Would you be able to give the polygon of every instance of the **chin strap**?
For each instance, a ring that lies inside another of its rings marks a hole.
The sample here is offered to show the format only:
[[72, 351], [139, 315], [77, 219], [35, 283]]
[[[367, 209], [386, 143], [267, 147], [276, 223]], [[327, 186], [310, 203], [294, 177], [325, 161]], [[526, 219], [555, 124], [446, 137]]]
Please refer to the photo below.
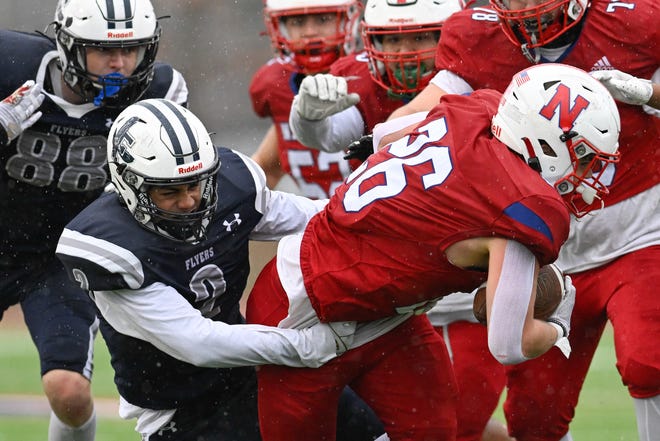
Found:
[[[537, 50], [528, 48], [528, 43], [522, 43], [521, 48], [522, 53], [532, 64], [538, 64], [540, 60], [540, 52]], [[537, 41], [536, 35], [532, 33], [531, 38], [531, 43], [535, 45]]]

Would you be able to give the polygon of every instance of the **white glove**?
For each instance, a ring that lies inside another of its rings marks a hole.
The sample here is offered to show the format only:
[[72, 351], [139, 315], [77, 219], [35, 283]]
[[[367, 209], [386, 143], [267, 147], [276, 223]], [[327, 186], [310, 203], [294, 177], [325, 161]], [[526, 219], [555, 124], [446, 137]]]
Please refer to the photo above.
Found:
[[357, 323], [353, 321], [349, 321], [345, 322], [335, 322], [327, 323], [328, 327], [332, 330], [337, 348], [337, 355], [340, 355], [349, 350], [354, 339]]
[[328, 74], [318, 74], [305, 77], [302, 82], [298, 93], [294, 98], [292, 105], [301, 117], [313, 121], [320, 120], [351, 107], [360, 101], [359, 95], [355, 93], [348, 94], [346, 79]]
[[638, 78], [618, 70], [601, 70], [589, 72], [593, 77], [601, 82], [608, 90], [614, 99], [621, 102], [633, 105], [642, 105], [647, 104], [653, 94], [653, 90], [652, 81]]
[[7, 144], [17, 137], [26, 129], [34, 124], [41, 116], [41, 112], [35, 112], [43, 102], [44, 98], [41, 85], [29, 80], [11, 94], [0, 103], [0, 125], [6, 135], [6, 140], [3, 140], [2, 134], [0, 134], [0, 141], [5, 141]]
[[576, 290], [572, 283], [570, 276], [564, 276], [564, 296], [554, 312], [547, 320], [552, 325], [558, 330], [558, 337], [554, 345], [558, 347], [567, 358], [570, 356], [571, 348], [568, 339], [570, 332], [570, 321], [575, 302]]

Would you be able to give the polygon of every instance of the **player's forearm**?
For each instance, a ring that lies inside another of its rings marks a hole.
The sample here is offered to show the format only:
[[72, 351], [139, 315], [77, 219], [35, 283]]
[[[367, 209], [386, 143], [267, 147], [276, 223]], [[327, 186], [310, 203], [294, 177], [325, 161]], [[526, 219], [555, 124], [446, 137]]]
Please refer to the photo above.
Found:
[[232, 367], [269, 364], [280, 364], [295, 367], [316, 367], [335, 356], [336, 346], [332, 334], [319, 327], [302, 330], [283, 329], [258, 325], [231, 325], [205, 318], [171, 287], [158, 283], [139, 290], [104, 291], [95, 293], [95, 301], [107, 322], [120, 333], [149, 342], [160, 350], [177, 359], [201, 367], [227, 368]]
[[349, 143], [357, 139], [364, 134], [364, 123], [361, 115], [356, 107], [351, 107], [343, 111], [320, 120], [309, 120], [304, 118], [293, 108], [291, 109], [289, 123], [292, 131], [299, 142], [308, 147], [327, 152], [332, 153], [343, 151]]

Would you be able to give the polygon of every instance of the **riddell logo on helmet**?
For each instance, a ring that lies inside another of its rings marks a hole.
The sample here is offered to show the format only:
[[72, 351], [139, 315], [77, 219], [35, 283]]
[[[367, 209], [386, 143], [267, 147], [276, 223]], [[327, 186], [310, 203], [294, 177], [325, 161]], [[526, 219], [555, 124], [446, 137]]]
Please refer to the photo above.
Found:
[[107, 36], [109, 38], [132, 38], [134, 34], [134, 32], [133, 31], [125, 32], [114, 32], [108, 31]]
[[204, 163], [200, 162], [199, 163], [191, 165], [187, 167], [178, 167], [177, 170], [178, 174], [185, 174], [193, 172], [199, 170], [203, 168], [203, 164]]

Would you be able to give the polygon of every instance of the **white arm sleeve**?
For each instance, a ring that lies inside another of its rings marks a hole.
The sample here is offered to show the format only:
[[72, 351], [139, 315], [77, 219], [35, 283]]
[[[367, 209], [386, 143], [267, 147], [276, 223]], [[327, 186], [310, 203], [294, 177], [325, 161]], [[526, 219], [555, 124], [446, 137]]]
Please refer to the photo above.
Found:
[[311, 218], [325, 207], [328, 201], [327, 199], [317, 200], [312, 200], [305, 197], [285, 192], [269, 190], [268, 188], [264, 188], [264, 192], [269, 193], [267, 200], [267, 204], [264, 209], [262, 218], [252, 231], [249, 239], [262, 241], [273, 240], [277, 240], [287, 235], [302, 232]]
[[435, 85], [449, 94], [455, 94], [466, 95], [471, 93], [474, 89], [463, 79], [457, 75], [447, 70], [441, 70], [432, 78], [431, 83]]
[[226, 368], [250, 365], [279, 364], [295, 367], [317, 367], [336, 356], [336, 344], [331, 330], [324, 325], [299, 330], [287, 329], [258, 325], [231, 325], [205, 318], [194, 308], [172, 287], [158, 283], [136, 290], [94, 291], [93, 296], [103, 316], [114, 329], [123, 334], [149, 342], [162, 351], [182, 361], [202, 367]]
[[534, 283], [534, 273], [536, 258], [526, 247], [514, 241], [507, 241], [502, 271], [496, 289], [488, 326], [488, 342], [489, 348], [494, 357], [502, 364], [515, 364], [527, 360], [522, 351], [522, 333]]
[[428, 113], [425, 111], [402, 116], [377, 124], [372, 131], [373, 138], [372, 142], [374, 147], [374, 151], [377, 151], [381, 139], [385, 136], [405, 128], [411, 125], [419, 123], [425, 119]]
[[293, 105], [290, 112], [289, 123], [292, 131], [299, 142], [308, 147], [327, 152], [332, 153], [343, 151], [352, 142], [360, 138], [364, 133], [365, 128], [363, 119], [357, 107], [353, 106], [323, 119], [314, 121], [306, 119], [300, 116]]

